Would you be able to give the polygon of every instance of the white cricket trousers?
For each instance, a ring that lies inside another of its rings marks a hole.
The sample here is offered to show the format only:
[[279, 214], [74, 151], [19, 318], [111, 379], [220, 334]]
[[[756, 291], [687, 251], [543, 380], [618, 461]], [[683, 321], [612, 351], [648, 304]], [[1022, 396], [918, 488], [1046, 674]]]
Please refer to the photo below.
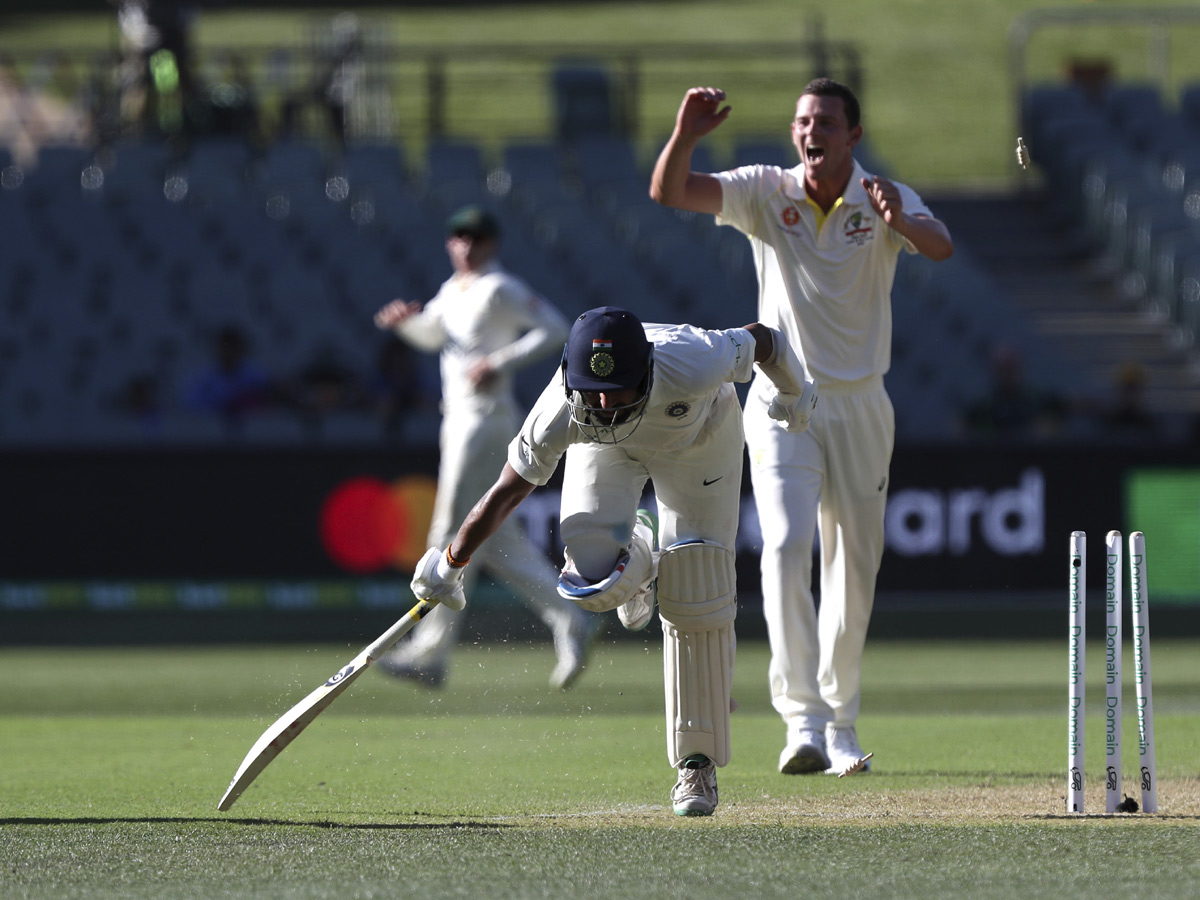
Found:
[[[446, 548], [469, 511], [494, 483], [507, 459], [507, 446], [518, 427], [515, 414], [499, 408], [489, 414], [459, 412], [444, 418], [440, 432], [440, 454], [437, 490], [428, 541], [430, 547]], [[468, 600], [482, 569], [503, 583], [556, 634], [564, 633], [581, 611], [557, 593], [558, 571], [542, 551], [526, 537], [517, 520], [509, 519], [476, 552], [464, 575], [464, 587]], [[446, 662], [461, 630], [463, 614], [439, 604], [414, 629], [409, 652], [414, 663], [427, 665]]]
[[[767, 416], [763, 391], [752, 389], [744, 414], [753, 487], [763, 540], [761, 563], [763, 605], [771, 653], [769, 680], [773, 704], [787, 725], [789, 736], [802, 729], [823, 730], [826, 724], [855, 725], [861, 702], [861, 663], [884, 546], [884, 524], [889, 470], [895, 435], [894, 410], [879, 376], [856, 382], [819, 385], [819, 403], [808, 430], [792, 435]], [[819, 525], [821, 554], [820, 608], [815, 608], [812, 586], [813, 548]]]
[[[593, 582], [609, 576], [630, 541], [637, 507], [648, 479], [653, 484], [659, 519], [659, 546], [663, 548], [688, 540], [705, 540], [733, 551], [739, 518], [744, 441], [736, 394], [731, 385], [724, 385], [710, 413], [711, 429], [694, 444], [678, 448], [638, 445], [638, 434], [616, 445], [573, 444], [566, 453], [561, 506], [561, 534], [572, 562], [582, 576]], [[729, 755], [729, 702], [736, 644], [732, 620], [717, 631], [690, 625], [686, 612], [663, 626], [668, 762], [676, 768], [692, 753], [703, 753], [719, 766], [727, 765]], [[725, 599], [731, 616], [736, 613], [735, 585], [729, 583]], [[683, 608], [691, 597], [681, 595]], [[695, 596], [698, 605], [706, 598]]]

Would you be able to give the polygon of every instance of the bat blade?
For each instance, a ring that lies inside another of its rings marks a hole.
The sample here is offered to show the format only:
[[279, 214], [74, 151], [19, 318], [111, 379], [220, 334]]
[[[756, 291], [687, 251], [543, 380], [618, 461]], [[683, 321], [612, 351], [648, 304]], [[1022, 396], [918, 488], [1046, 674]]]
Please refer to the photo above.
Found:
[[368, 667], [371, 661], [365, 651], [352, 661], [273, 723], [250, 749], [218, 805], [218, 810], [227, 811], [251, 782], [322, 712]]
[[257, 777], [300, 733], [365, 671], [375, 659], [389, 648], [433, 608], [437, 601], [422, 600], [363, 651], [320, 686], [276, 720], [259, 738], [251, 748], [239, 767], [217, 807], [219, 811], [228, 811], [244, 791]]

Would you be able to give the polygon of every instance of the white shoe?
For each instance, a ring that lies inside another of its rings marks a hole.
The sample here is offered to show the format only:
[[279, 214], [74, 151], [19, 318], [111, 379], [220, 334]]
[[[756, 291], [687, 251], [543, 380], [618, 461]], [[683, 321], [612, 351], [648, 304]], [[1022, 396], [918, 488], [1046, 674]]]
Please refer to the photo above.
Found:
[[617, 616], [623, 627], [630, 631], [640, 631], [646, 628], [653, 616], [656, 604], [656, 582], [652, 582], [627, 601], [617, 608]]
[[696, 754], [686, 759], [678, 771], [678, 780], [671, 793], [673, 809], [677, 816], [709, 816], [713, 814], [718, 802], [718, 792], [715, 766], [712, 761], [702, 754]]
[[603, 620], [597, 615], [580, 611], [573, 619], [567, 629], [555, 635], [554, 644], [557, 655], [557, 663], [550, 677], [550, 685], [557, 690], [568, 690], [575, 682], [585, 669], [591, 646], [603, 630]]
[[[841, 775], [853, 767], [866, 756], [859, 744], [854, 726], [838, 726], [828, 724], [825, 733], [829, 751], [830, 765], [826, 770], [827, 774]], [[871, 767], [870, 760], [866, 760], [854, 772], [868, 773]]]
[[[656, 602], [656, 580], [653, 580], [630, 599], [617, 608], [618, 619], [627, 631], [641, 631], [648, 625], [654, 613]], [[653, 513], [645, 509], [638, 509], [635, 533], [641, 532], [641, 537], [649, 542], [656, 566], [658, 553], [657, 542], [658, 520]]]
[[779, 771], [783, 774], [807, 774], [824, 771], [830, 767], [830, 761], [826, 746], [825, 733], [815, 729], [802, 729], [797, 732], [794, 738], [790, 738], [779, 759]]

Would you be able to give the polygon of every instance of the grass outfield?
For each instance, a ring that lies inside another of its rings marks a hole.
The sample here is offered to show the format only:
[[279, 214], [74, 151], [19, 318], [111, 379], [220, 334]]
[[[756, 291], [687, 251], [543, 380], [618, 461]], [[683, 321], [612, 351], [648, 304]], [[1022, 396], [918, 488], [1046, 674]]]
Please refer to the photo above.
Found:
[[[215, 806], [245, 752], [267, 725], [355, 654], [358, 646], [128, 649], [8, 649], [0, 653], [0, 678], [9, 687], [0, 701], [0, 896], [5, 898], [338, 897], [772, 897], [1073, 898], [1132, 892], [1161, 899], [1200, 895], [1200, 666], [1200, 641], [1160, 638], [1153, 650], [1161, 814], [1103, 815], [1101, 647], [1090, 648], [1088, 817], [1064, 815], [1066, 649], [1057, 643], [873, 642], [868, 649], [860, 738], [876, 755], [874, 773], [848, 779], [779, 776], [774, 770], [783, 732], [764, 695], [765, 646], [745, 641], [738, 654], [733, 763], [720, 772], [721, 806], [712, 819], [677, 819], [666, 802], [674, 773], [665, 765], [659, 647], [653, 638], [604, 642], [579, 686], [564, 695], [545, 686], [552, 659], [547, 647], [488, 645], [461, 649], [446, 690], [433, 693], [368, 672], [261, 775], [228, 814]], [[1136, 726], [1126, 715], [1126, 791], [1136, 758]]]

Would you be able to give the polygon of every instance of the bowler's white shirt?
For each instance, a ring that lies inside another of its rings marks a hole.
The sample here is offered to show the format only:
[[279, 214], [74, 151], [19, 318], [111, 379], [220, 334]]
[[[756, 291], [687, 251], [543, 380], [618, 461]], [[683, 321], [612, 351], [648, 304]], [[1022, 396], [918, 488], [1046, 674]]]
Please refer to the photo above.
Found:
[[[803, 165], [789, 170], [758, 164], [716, 174], [723, 188], [723, 208], [716, 222], [736, 227], [750, 238], [759, 278], [758, 321], [781, 329], [816, 383], [851, 382], [885, 374], [890, 366], [892, 329], [891, 294], [897, 254], [904, 248], [916, 252], [903, 237], [878, 218], [860, 181], [871, 177], [857, 162], [840, 204], [831, 209], [821, 225], [817, 208], [808, 201], [803, 182]], [[898, 183], [905, 213], [932, 215], [918, 195], [906, 186]]]

